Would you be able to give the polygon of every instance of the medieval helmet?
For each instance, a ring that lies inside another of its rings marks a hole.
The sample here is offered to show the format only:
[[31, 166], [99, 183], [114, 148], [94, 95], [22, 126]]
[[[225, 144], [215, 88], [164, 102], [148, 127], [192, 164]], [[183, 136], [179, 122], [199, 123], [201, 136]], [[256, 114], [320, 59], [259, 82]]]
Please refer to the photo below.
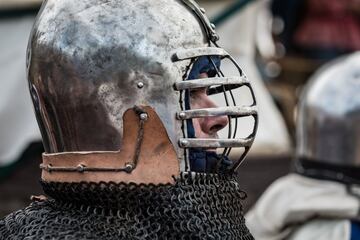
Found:
[[[241, 69], [227, 52], [217, 45], [218, 36], [202, 9], [192, 0], [161, 0], [153, 1], [139, 0], [135, 1], [115, 0], [105, 1], [93, 0], [69, 1], [46, 0], [43, 5], [33, 29], [28, 48], [28, 77], [30, 90], [45, 149], [41, 166], [43, 173], [43, 179], [50, 181], [104, 181], [147, 183], [160, 183], [169, 182], [181, 172], [192, 172], [189, 160], [191, 149], [225, 148], [219, 162], [223, 161], [233, 147], [241, 147], [245, 149], [239, 160], [228, 165], [224, 172], [234, 172], [245, 156], [253, 142], [257, 126], [256, 100], [250, 83]], [[236, 128], [229, 127], [228, 139], [200, 139], [189, 136], [193, 118], [204, 118], [227, 115], [236, 126], [238, 117], [253, 117], [254, 125], [249, 135], [243, 139], [234, 139]], [[189, 90], [198, 88], [207, 88], [208, 94], [223, 94], [227, 106], [207, 109], [189, 109]], [[253, 100], [250, 105], [237, 105], [231, 90], [239, 87], [247, 88]], [[212, 73], [209, 78], [199, 79], [189, 78], [193, 68], [205, 59]], [[226, 77], [217, 60], [227, 60], [232, 63], [238, 74]]]
[[334, 180], [349, 183], [359, 183], [360, 177], [360, 127], [359, 123], [360, 119], [360, 53], [356, 53], [340, 58], [326, 65], [316, 72], [310, 81], [303, 93], [299, 108], [297, 127], [297, 153], [296, 170], [302, 174], [313, 177]]

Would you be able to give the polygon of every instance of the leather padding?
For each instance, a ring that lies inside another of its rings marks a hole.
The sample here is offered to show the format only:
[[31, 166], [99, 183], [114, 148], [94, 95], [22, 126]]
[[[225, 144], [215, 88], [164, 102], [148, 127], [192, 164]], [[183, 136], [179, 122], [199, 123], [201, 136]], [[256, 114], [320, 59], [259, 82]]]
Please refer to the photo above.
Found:
[[[127, 183], [162, 184], [174, 182], [173, 176], [177, 177], [180, 174], [179, 163], [176, 152], [168, 136], [165, 128], [155, 111], [150, 107], [142, 107], [148, 113], [148, 119], [144, 124], [144, 133], [142, 145], [137, 166], [131, 173], [123, 172], [110, 172], [106, 171], [86, 172], [76, 172], [50, 171], [42, 170], [42, 180], [49, 182], [113, 182], [118, 183], [122, 182]], [[49, 154], [43, 152], [43, 165], [50, 165], [53, 167], [71, 167], [75, 168], [81, 164], [87, 167], [98, 168], [122, 168], [128, 163], [133, 162], [135, 151], [137, 137], [139, 129], [139, 117], [133, 109], [128, 109], [123, 116], [123, 143], [120, 151], [112, 152], [72, 152]], [[96, 131], [96, 129], [89, 129], [89, 131]]]

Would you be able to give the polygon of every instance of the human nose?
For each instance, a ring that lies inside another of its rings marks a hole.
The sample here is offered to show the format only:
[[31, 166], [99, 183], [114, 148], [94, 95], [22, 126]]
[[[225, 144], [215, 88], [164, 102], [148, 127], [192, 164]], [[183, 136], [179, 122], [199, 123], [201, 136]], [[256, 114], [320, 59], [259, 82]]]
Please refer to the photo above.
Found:
[[[203, 132], [209, 134], [209, 135], [213, 135], [217, 133], [219, 131], [224, 128], [228, 125], [229, 121], [227, 116], [214, 116], [210, 117], [205, 117], [201, 123], [201, 127]], [[205, 96], [204, 103], [204, 107], [207, 108], [217, 108], [218, 106], [207, 96]]]

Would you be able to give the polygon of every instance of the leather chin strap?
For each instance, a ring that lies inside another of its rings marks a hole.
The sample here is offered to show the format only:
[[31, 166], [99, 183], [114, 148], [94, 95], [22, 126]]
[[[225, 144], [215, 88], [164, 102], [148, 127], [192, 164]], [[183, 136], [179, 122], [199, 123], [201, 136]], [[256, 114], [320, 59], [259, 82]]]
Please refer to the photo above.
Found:
[[176, 177], [180, 175], [179, 162], [176, 152], [159, 117], [151, 107], [135, 107], [132, 109], [128, 109], [123, 116], [123, 139], [121, 151], [109, 152], [77, 152], [57, 153], [51, 154], [43, 153], [43, 163], [39, 166], [42, 170], [42, 180], [48, 182], [106, 182], [148, 184], [159, 184], [174, 183], [173, 175]]

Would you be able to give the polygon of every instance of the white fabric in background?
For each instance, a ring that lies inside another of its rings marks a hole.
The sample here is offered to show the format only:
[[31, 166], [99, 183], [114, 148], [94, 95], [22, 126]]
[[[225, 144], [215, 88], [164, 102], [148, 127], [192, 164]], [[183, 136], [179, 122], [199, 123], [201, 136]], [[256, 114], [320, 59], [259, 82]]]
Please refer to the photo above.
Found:
[[344, 240], [349, 240], [351, 228], [350, 219], [356, 219], [358, 215], [360, 204], [360, 199], [349, 193], [345, 185], [331, 181], [317, 180], [309, 178], [296, 174], [290, 174], [275, 181], [264, 193], [253, 208], [249, 212], [246, 216], [246, 223], [251, 232], [257, 240]]
[[34, 113], [27, 85], [26, 70], [26, 49], [29, 36], [35, 16], [24, 17], [5, 19], [0, 19], [0, 168], [10, 164], [17, 159], [29, 144], [33, 141], [41, 139]]
[[[220, 36], [219, 45], [233, 56], [243, 69], [253, 86], [257, 97], [259, 113], [259, 123], [257, 135], [250, 151], [249, 155], [267, 155], [286, 154], [291, 151], [291, 144], [289, 135], [283, 119], [280, 113], [276, 107], [271, 97], [262, 80], [254, 61], [255, 41], [256, 26], [259, 9], [266, 7], [267, 1], [256, 1], [249, 4], [237, 14], [228, 19], [225, 23], [217, 27], [217, 31]], [[206, 9], [208, 15], [214, 17], [235, 1], [199, 1], [199, 4]], [[237, 92], [235, 97], [238, 99], [238, 103], [247, 102], [242, 92]], [[238, 136], [252, 125], [250, 121], [247, 125], [239, 126]], [[233, 149], [232, 153], [233, 157], [239, 154], [237, 149]], [[229, 63], [224, 62], [221, 68], [229, 68]], [[219, 135], [226, 138], [227, 132], [224, 131]]]

